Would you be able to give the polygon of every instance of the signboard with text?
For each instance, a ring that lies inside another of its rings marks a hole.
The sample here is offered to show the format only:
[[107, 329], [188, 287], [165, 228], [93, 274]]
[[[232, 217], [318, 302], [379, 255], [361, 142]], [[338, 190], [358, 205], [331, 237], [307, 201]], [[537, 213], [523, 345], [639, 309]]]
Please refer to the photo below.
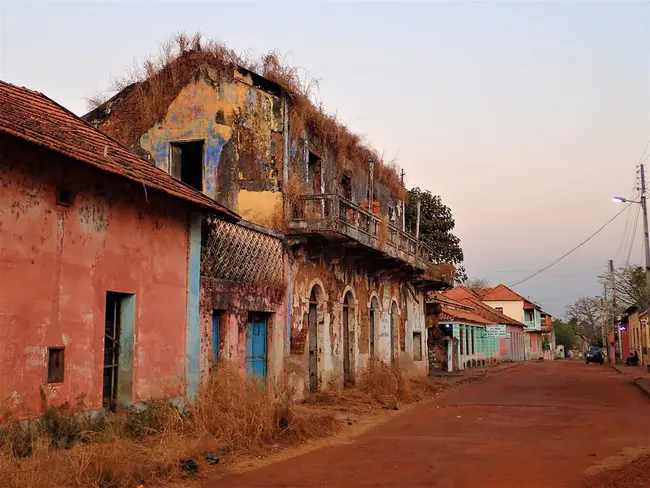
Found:
[[507, 338], [507, 329], [506, 325], [486, 325], [486, 336], [496, 338]]

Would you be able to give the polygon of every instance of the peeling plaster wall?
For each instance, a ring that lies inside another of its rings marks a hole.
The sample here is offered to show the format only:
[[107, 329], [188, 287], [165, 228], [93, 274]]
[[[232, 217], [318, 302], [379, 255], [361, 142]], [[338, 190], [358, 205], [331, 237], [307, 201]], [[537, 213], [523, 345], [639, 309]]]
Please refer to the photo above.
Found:
[[313, 285], [321, 286], [324, 299], [318, 304], [317, 323], [318, 366], [319, 390], [340, 388], [344, 385], [343, 316], [343, 299], [349, 289], [353, 295], [352, 318], [349, 323], [350, 334], [352, 382], [358, 381], [365, 370], [369, 359], [370, 329], [370, 305], [372, 295], [377, 297], [380, 309], [378, 313], [375, 334], [375, 356], [385, 362], [391, 362], [390, 310], [392, 302], [397, 305], [392, 342], [396, 357], [404, 356], [404, 332], [406, 310], [402, 303], [401, 282], [396, 279], [373, 279], [361, 269], [342, 266], [336, 263], [308, 260], [298, 252], [289, 255], [290, 264], [288, 272], [291, 294], [291, 326], [290, 349], [286, 369], [291, 384], [295, 386], [299, 399], [307, 392], [309, 383], [309, 338], [308, 327], [309, 299]]
[[[412, 293], [411, 290], [407, 290], [406, 297], [406, 314], [405, 353], [403, 357], [402, 363], [412, 370], [424, 373], [428, 372], [428, 361], [427, 334], [425, 312], [425, 293], [421, 291]], [[415, 331], [421, 333], [421, 361], [415, 361], [413, 352], [415, 345], [413, 341]]]
[[[170, 142], [204, 140], [204, 158], [203, 193], [241, 214], [243, 218], [265, 225], [277, 210], [274, 205], [251, 206], [250, 192], [278, 193], [282, 175], [282, 100], [254, 85], [250, 76], [238, 75], [238, 79], [224, 83], [212, 68], [206, 67], [198, 72], [195, 80], [183, 88], [170, 105], [164, 118], [140, 138], [140, 146], [159, 168], [169, 172]], [[265, 203], [274, 202], [282, 196], [267, 197]]]
[[[57, 405], [68, 401], [73, 407], [81, 399], [85, 410], [101, 409], [106, 291], [114, 291], [135, 294], [135, 319], [132, 400], [138, 402], [156, 398], [181, 396], [183, 391], [181, 383], [185, 372], [185, 341], [187, 317], [188, 239], [189, 208], [181, 201], [151, 190], [146, 197], [141, 186], [12, 138], [4, 136], [0, 157], [0, 313], [0, 398], [8, 398], [19, 415], [32, 416], [40, 412], [39, 386], [43, 386], [49, 398]], [[65, 377], [63, 383], [47, 384], [47, 348], [65, 346]], [[56, 204], [56, 184], [74, 192], [74, 200], [68, 208]]]

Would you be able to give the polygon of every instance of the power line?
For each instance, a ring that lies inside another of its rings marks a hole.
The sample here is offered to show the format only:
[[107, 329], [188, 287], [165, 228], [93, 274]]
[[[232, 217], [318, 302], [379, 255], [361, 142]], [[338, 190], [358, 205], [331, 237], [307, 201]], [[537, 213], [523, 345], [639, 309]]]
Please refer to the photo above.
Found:
[[514, 287], [526, 281], [527, 281], [545, 271], [561, 261], [568, 256], [588, 242], [605, 228], [620, 215], [631, 206], [633, 202], [630, 202], [620, 211], [616, 214], [595, 232], [575, 247], [548, 265], [529, 276], [509, 286]]

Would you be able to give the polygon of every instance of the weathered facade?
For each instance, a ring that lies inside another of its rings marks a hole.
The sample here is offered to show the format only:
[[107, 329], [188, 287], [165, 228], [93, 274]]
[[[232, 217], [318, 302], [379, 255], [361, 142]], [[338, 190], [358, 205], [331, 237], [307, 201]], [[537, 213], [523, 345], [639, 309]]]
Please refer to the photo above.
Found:
[[150, 174], [149, 165], [41, 94], [0, 82], [0, 333], [0, 395], [6, 407], [27, 418], [41, 413], [40, 388], [48, 400], [56, 404], [67, 403], [82, 410], [118, 409], [152, 399], [192, 397], [198, 380], [198, 361], [193, 348], [198, 342], [198, 295], [199, 273], [200, 213], [234, 222], [238, 216], [159, 171]]
[[[241, 214], [250, 223], [204, 232], [201, 305], [203, 371], [207, 371], [211, 359], [223, 355], [259, 373], [254, 365], [263, 362], [274, 375], [285, 372], [301, 396], [308, 391], [341, 386], [357, 382], [371, 355], [387, 361], [399, 361], [421, 371], [428, 370], [424, 291], [445, 286], [450, 278], [442, 275], [432, 260], [430, 250], [404, 231], [402, 191], [386, 183], [397, 179], [396, 172], [373, 160], [370, 151], [342, 152], [334, 138], [325, 136], [317, 123], [298, 117], [294, 95], [279, 85], [245, 69], [202, 59], [200, 51], [182, 54], [175, 64], [191, 72], [177, 75], [185, 80], [164, 96], [165, 106], [152, 118], [134, 115], [153, 93], [154, 78], [123, 91], [84, 118], [152, 161], [155, 165]], [[276, 265], [272, 272], [235, 277], [229, 276], [229, 270], [257, 263], [253, 268], [266, 266], [269, 256]], [[236, 248], [227, 249], [224, 232], [239, 235], [248, 234], [249, 252], [238, 256]], [[266, 344], [252, 344], [261, 313], [265, 318]], [[217, 254], [226, 266], [204, 265]], [[348, 157], [351, 153], [369, 155], [361, 160]], [[262, 357], [251, 350], [263, 348]]]

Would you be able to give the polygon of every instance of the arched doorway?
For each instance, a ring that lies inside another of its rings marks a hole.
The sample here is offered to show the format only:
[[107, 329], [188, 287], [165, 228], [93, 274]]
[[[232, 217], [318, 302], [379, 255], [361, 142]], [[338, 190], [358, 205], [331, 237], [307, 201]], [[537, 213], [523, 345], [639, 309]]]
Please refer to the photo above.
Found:
[[393, 301], [391, 305], [390, 314], [390, 350], [389, 348], [390, 354], [391, 362], [395, 362], [395, 336], [396, 324], [398, 316], [397, 304]]
[[369, 353], [371, 357], [375, 355], [375, 334], [377, 322], [377, 318], [379, 314], [379, 304], [377, 298], [373, 297], [371, 301], [370, 308], [370, 320], [369, 343]]
[[351, 386], [353, 383], [353, 376], [352, 372], [353, 356], [353, 342], [351, 339], [351, 330], [354, 330], [354, 301], [352, 293], [349, 291], [344, 295], [343, 308], [343, 358], [344, 380], [344, 386]]
[[308, 366], [309, 374], [309, 390], [311, 393], [318, 391], [319, 384], [318, 371], [318, 334], [317, 330], [318, 320], [318, 310], [319, 302], [322, 302], [322, 290], [319, 285], [314, 285], [311, 291], [309, 303], [308, 320], [309, 354], [309, 362]]

